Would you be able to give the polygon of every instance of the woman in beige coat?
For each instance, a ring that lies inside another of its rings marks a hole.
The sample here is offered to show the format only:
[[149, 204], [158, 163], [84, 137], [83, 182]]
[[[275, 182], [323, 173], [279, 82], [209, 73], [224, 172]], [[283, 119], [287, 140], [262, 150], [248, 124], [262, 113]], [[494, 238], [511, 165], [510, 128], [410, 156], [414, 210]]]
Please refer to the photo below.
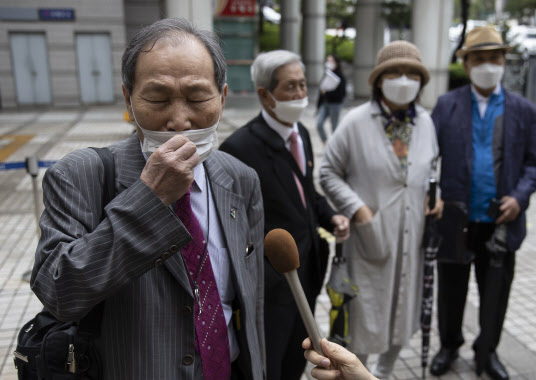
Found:
[[[419, 325], [422, 279], [423, 257], [421, 246], [426, 210], [427, 187], [429, 179], [434, 173], [438, 150], [434, 126], [428, 112], [414, 102], [419, 92], [429, 79], [429, 73], [422, 63], [420, 53], [414, 44], [404, 41], [394, 41], [379, 51], [375, 67], [369, 78], [369, 83], [373, 88], [373, 99], [348, 113], [328, 143], [320, 170], [320, 182], [324, 190], [339, 211], [353, 221], [350, 239], [343, 245], [343, 252], [349, 263], [352, 279], [360, 288], [359, 294], [350, 304], [349, 330], [351, 338], [350, 348], [365, 365], [369, 353], [381, 354], [372, 373], [382, 380], [389, 378], [402, 346], [406, 344]], [[440, 215], [443, 203], [438, 200], [436, 208], [430, 213]]]

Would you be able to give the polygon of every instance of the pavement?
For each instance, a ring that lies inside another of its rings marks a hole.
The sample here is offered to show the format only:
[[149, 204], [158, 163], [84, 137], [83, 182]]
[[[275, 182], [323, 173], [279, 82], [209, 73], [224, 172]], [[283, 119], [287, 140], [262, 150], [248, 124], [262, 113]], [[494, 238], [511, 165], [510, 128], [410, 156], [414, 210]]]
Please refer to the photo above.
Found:
[[[12, 357], [19, 328], [41, 310], [42, 305], [30, 290], [29, 283], [23, 280], [23, 274], [32, 268], [34, 254], [37, 244], [36, 214], [42, 211], [42, 196], [41, 181], [45, 170], [41, 169], [34, 179], [23, 169], [3, 170], [2, 165], [10, 167], [24, 161], [27, 156], [37, 156], [40, 161], [55, 161], [74, 150], [90, 146], [96, 147], [105, 146], [129, 136], [134, 128], [123, 120], [124, 106], [119, 104], [114, 106], [89, 107], [77, 109], [27, 109], [0, 112], [0, 380], [13, 380], [17, 378]], [[511, 292], [510, 301], [498, 354], [509, 371], [511, 380], [536, 380], [536, 325], [531, 324], [536, 321], [536, 233], [536, 209], [534, 205], [528, 210], [528, 235], [517, 255], [515, 277]], [[452, 371], [439, 378], [427, 374], [428, 379], [455, 380], [477, 379], [471, 347], [472, 341], [479, 331], [478, 322], [478, 292], [473, 274], [464, 317], [464, 335], [467, 343], [460, 349], [460, 357], [454, 363]], [[254, 95], [229, 95], [219, 130], [220, 142], [258, 113], [260, 107]], [[394, 371], [393, 380], [421, 379], [420, 356], [421, 335], [419, 331], [411, 340], [409, 346], [403, 349]], [[318, 298], [316, 309], [316, 319], [323, 337], [328, 335], [330, 301], [324, 291]], [[302, 119], [311, 134], [318, 168], [321, 159], [323, 145], [315, 129], [314, 110], [311, 105]], [[434, 316], [432, 327], [431, 356], [438, 350], [437, 322]], [[310, 365], [301, 380], [310, 379]], [[376, 359], [373, 354], [368, 364], [372, 365]], [[349, 104], [342, 112], [347, 112], [354, 104]], [[34, 201], [34, 185], [37, 191], [37, 201]]]

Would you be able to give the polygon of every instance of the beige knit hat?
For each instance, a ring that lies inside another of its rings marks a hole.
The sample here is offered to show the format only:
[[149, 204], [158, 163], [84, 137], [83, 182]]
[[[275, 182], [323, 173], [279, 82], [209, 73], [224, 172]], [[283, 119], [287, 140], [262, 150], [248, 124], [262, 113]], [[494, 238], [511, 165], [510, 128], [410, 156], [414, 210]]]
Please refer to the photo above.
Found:
[[456, 51], [456, 57], [462, 58], [471, 51], [494, 50], [504, 50], [505, 52], [510, 51], [512, 47], [504, 43], [501, 34], [492, 26], [484, 26], [480, 27], [476, 27], [466, 34], [464, 47]]
[[415, 45], [406, 41], [401, 40], [397, 41], [393, 41], [382, 48], [378, 53], [375, 67], [369, 77], [368, 81], [371, 86], [373, 86], [378, 77], [386, 70], [402, 65], [409, 66], [418, 70], [422, 76], [421, 88], [428, 83], [430, 75], [428, 70], [422, 63], [420, 51], [418, 49]]

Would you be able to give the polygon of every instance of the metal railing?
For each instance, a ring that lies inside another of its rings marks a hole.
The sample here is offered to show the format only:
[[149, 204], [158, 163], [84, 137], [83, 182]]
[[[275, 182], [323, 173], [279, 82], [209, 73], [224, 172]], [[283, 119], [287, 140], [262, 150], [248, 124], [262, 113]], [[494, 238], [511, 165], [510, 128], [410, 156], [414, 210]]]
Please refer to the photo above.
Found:
[[[37, 180], [40, 168], [49, 168], [57, 161], [40, 161], [34, 156], [28, 156], [24, 162], [8, 162], [10, 163], [0, 162], [0, 171], [17, 170], [26, 169], [27, 174], [31, 176], [34, 210], [36, 226], [36, 233], [39, 240], [40, 234], [39, 222], [41, 210], [39, 199], [39, 192]], [[22, 276], [23, 280], [30, 282], [31, 271], [27, 271]]]

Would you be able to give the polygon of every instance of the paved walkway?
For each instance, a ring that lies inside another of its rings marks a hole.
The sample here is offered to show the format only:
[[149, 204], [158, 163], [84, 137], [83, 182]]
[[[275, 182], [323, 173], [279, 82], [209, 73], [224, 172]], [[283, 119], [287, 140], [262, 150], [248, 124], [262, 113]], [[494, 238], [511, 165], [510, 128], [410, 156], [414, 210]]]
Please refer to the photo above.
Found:
[[[28, 283], [22, 280], [23, 274], [32, 268], [37, 237], [31, 177], [23, 170], [0, 171], [0, 380], [16, 380], [12, 357], [18, 329], [41, 309], [41, 305], [30, 289]], [[26, 156], [35, 155], [41, 160], [56, 160], [73, 150], [90, 146], [104, 146], [127, 137], [133, 130], [131, 125], [123, 121], [123, 106], [96, 107], [80, 110], [54, 110], [50, 111], [28, 110], [17, 112], [0, 112], [0, 164], [24, 161]], [[513, 286], [499, 354], [508, 368], [512, 379], [536, 380], [536, 325], [531, 324], [536, 320], [536, 255], [536, 235], [533, 230], [536, 223], [536, 207], [529, 209], [529, 235], [517, 255], [516, 276]], [[477, 319], [478, 297], [476, 285], [473, 279], [466, 309], [464, 331], [467, 342], [462, 348], [453, 370], [441, 380], [478, 379], [474, 373], [473, 354], [469, 344], [478, 332]], [[259, 106], [254, 96], [229, 97], [220, 128], [220, 142], [236, 129], [258, 113]], [[420, 332], [402, 352], [394, 373], [394, 380], [415, 379], [420, 378]], [[318, 300], [316, 317], [322, 334], [327, 336], [329, 319], [328, 314], [330, 304], [327, 295], [323, 293]], [[314, 127], [314, 111], [309, 109], [303, 119], [311, 132], [318, 166], [322, 151], [322, 145]], [[437, 350], [438, 342], [436, 321], [434, 320], [431, 353]], [[39, 191], [44, 170], [41, 170], [35, 182]], [[39, 200], [38, 208], [43, 207]], [[310, 378], [304, 374], [303, 379]]]

